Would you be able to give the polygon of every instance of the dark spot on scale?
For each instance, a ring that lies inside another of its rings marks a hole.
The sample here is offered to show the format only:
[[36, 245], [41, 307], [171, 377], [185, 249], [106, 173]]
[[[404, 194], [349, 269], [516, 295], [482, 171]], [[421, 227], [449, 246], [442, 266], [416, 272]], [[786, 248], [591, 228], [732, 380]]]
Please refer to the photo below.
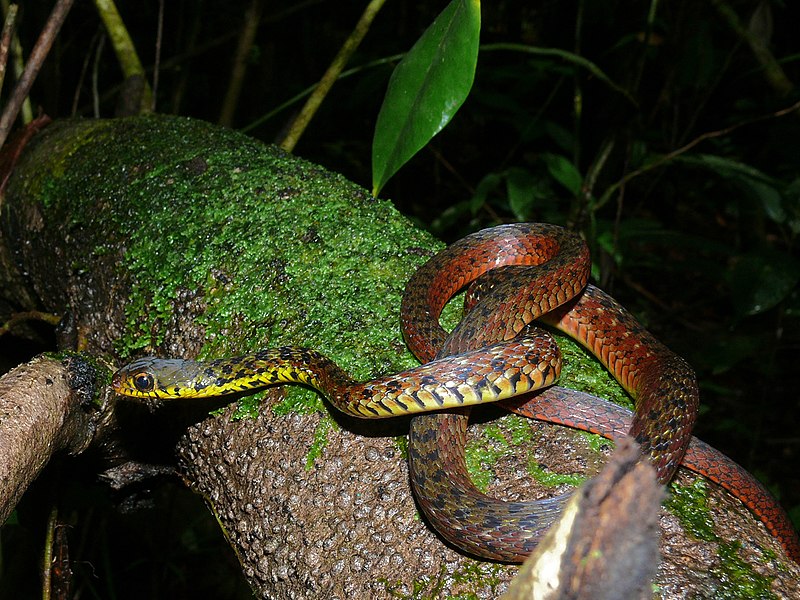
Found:
[[[414, 400], [418, 407], [422, 409], [426, 408], [425, 404], [420, 400], [416, 394], [411, 394], [411, 398]], [[438, 396], [434, 395], [434, 399], [441, 405], [441, 401], [439, 400]]]
[[376, 416], [379, 416], [380, 414], [379, 412], [370, 406], [363, 406], [362, 409]]
[[484, 528], [492, 530], [499, 529], [502, 524], [503, 524], [503, 520], [493, 515], [486, 515], [483, 520], [481, 524]]
[[423, 375], [420, 379], [420, 384], [423, 385], [436, 385], [437, 381], [436, 377], [432, 375]]
[[[398, 392], [402, 389], [403, 385], [400, 381], [396, 380], [390, 380], [385, 385], [387, 391], [392, 392]], [[371, 397], [372, 392], [366, 389], [365, 388], [365, 392], [368, 392]]]
[[[464, 404], [464, 397], [456, 387], [451, 387], [453, 388], [448, 388], [450, 393], [454, 396], [459, 403]], [[444, 403], [444, 400], [437, 395], [433, 395], [435, 400], [441, 407]]]
[[444, 499], [440, 498], [435, 499], [437, 500], [432, 501], [433, 506], [439, 510], [445, 510], [447, 507], [447, 503]]
[[[397, 398], [395, 398], [394, 401], [397, 405], [401, 407], [404, 411], [408, 411], [408, 406], [401, 401]], [[384, 408], [387, 412], [392, 413], [395, 411], [392, 411], [386, 406], [382, 400], [379, 400], [377, 403]]]

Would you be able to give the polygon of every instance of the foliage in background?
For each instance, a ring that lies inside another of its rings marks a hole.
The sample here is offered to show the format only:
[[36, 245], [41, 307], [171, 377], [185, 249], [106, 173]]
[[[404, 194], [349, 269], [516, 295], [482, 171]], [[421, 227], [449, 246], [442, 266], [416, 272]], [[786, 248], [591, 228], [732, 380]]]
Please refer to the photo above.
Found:
[[[796, 517], [800, 517], [800, 454], [797, 351], [800, 346], [800, 264], [796, 245], [800, 226], [800, 121], [795, 104], [799, 101], [800, 43], [795, 30], [800, 8], [793, 3], [758, 0], [657, 2], [562, 0], [546, 3], [518, 0], [484, 3], [478, 24], [473, 13], [464, 26], [482, 37], [472, 88], [462, 80], [452, 97], [470, 93], [454, 118], [436, 137], [432, 127], [397, 137], [389, 149], [408, 143], [422, 150], [396, 152], [403, 160], [378, 159], [383, 172], [373, 179], [369, 158], [379, 112], [396, 55], [412, 47], [442, 11], [475, 8], [468, 2], [394, 0], [385, 5], [351, 62], [348, 77], [337, 82], [295, 151], [365, 185], [375, 180], [408, 216], [450, 242], [470, 231], [504, 221], [536, 220], [565, 224], [582, 231], [593, 249], [595, 279], [641, 317], [648, 327], [694, 365], [701, 381], [703, 406], [698, 435], [726, 452], [769, 483]], [[265, 5], [233, 124], [266, 141], [280, 139], [305, 90], [319, 79], [364, 7], [329, 0], [275, 1]], [[218, 120], [236, 42], [250, 1], [224, 3], [166, 3], [156, 110]], [[103, 42], [104, 32], [90, 4], [77, 3], [33, 92], [34, 101], [52, 116], [111, 116], [120, 90], [119, 66]], [[146, 66], [154, 64], [158, 2], [119, 1], [120, 11]], [[19, 36], [29, 49], [47, 12], [47, 3], [27, 3]], [[125, 560], [123, 548], [134, 545], [121, 536], [116, 547], [100, 551], [97, 559], [139, 565], [146, 552]], [[78, 532], [84, 548], [105, 547], [100, 532], [87, 528]], [[28, 534], [34, 504], [22, 506], [18, 528]], [[388, 120], [388, 132], [400, 133], [410, 111]], [[120, 579], [114, 592], [121, 597], [126, 573], [115, 570]], [[16, 554], [3, 548], [0, 569]], [[183, 523], [190, 549], [194, 523]]]
[[[640, 30], [619, 36], [604, 52], [620, 56], [631, 71], [615, 73], [580, 55], [584, 22], [598, 23], [590, 6], [578, 2], [573, 43], [578, 52], [502, 42], [481, 47], [481, 55], [496, 49], [535, 55], [537, 60], [518, 63], [516, 85], [526, 77], [554, 88], [543, 104], [523, 108], [516, 89], [501, 99], [489, 95], [496, 86], [476, 84], [476, 96], [492, 97], [495, 122], [507, 119], [518, 127], [516, 143], [495, 167], [462, 182], [469, 192], [463, 200], [449, 203], [438, 215], [423, 214], [433, 231], [461, 233], [504, 220], [558, 222], [584, 231], [595, 256], [593, 276], [609, 289], [621, 284], [656, 331], [679, 319], [688, 334], [671, 332], [664, 335], [698, 367], [707, 390], [704, 410], [722, 415], [711, 422], [712, 431], [726, 437], [733, 434], [754, 456], [770, 418], [779, 427], [784, 400], [795, 424], [799, 403], [782, 394], [780, 376], [791, 364], [800, 333], [798, 325], [800, 264], [794, 248], [800, 228], [800, 179], [785, 159], [797, 158], [796, 142], [781, 162], [762, 166], [746, 145], [752, 136], [774, 135], [783, 122], [793, 131], [797, 129], [798, 93], [783, 65], [796, 68], [797, 54], [788, 50], [784, 60], [772, 54], [772, 8], [762, 2], [751, 7], [748, 23], [722, 1], [692, 28], [687, 21], [668, 23], [652, 1], [649, 12], [641, 12]], [[421, 96], [416, 81], [397, 86], [401, 64], [390, 82], [373, 143], [373, 181], [377, 192], [385, 161], [375, 164], [380, 145], [423, 147], [435, 134], [418, 115], [438, 114], [442, 99]], [[755, 396], [775, 402], [756, 414], [756, 429], [743, 415], [746, 410], [739, 400]], [[430, 151], [457, 177], [461, 174], [444, 142]], [[743, 83], [749, 93], [734, 103], [718, 96], [721, 88]], [[604, 110], [615, 117], [586, 135], [582, 128]], [[556, 98], [571, 96], [571, 110], [564, 112], [547, 105]], [[644, 119], [670, 111], [676, 116], [657, 127]], [[506, 64], [484, 76], [491, 82], [507, 76]], [[664, 72], [658, 60], [676, 56], [683, 59]], [[399, 105], [403, 120], [381, 119]], [[713, 112], [722, 102], [727, 107], [723, 122]], [[752, 64], [744, 74], [732, 65], [749, 60]], [[790, 454], [796, 454], [799, 439], [789, 436]], [[468, 129], [472, 144], [478, 144], [478, 129]], [[403, 92], [417, 100], [411, 112]], [[651, 96], [654, 80], [660, 88], [660, 96]], [[695, 344], [698, 333], [707, 343]], [[595, 83], [606, 83], [606, 94]]]
[[[595, 253], [594, 275], [607, 287], [622, 284], [649, 302], [642, 307], [653, 328], [659, 329], [660, 311], [679, 312], [690, 336], [673, 335], [680, 349], [711, 377], [728, 374], [735, 385], [720, 387], [707, 383], [711, 393], [724, 395], [721, 403], [734, 402], [748, 387], [743, 380], [760, 381], [759, 394], [765, 397], [770, 386], [780, 394], [774, 375], [789, 365], [798, 330], [800, 263], [793, 249], [800, 229], [800, 180], [789, 167], [782, 176], [747, 162], [746, 136], [769, 134], [784, 121], [797, 128], [797, 92], [780, 64], [795, 65], [796, 54], [781, 62], [770, 55], [768, 31], [761, 28], [766, 5], [755, 5], [746, 28], [729, 6], [717, 4], [717, 10], [694, 28], [668, 30], [655, 10], [642, 14], [641, 31], [618, 38], [607, 53], [628, 52], [625, 62], [636, 69], [615, 76], [585, 58], [593, 76], [623, 97], [586, 92], [591, 83], [580, 72], [576, 53], [521, 45], [493, 44], [491, 48], [539, 55], [517, 67], [518, 83], [526, 75], [571, 95], [572, 110], [565, 113], [535, 104], [536, 113], [514, 103], [516, 90], [504, 98], [505, 104], [494, 108], [501, 121], [519, 116], [517, 144], [499, 166], [470, 181], [469, 197], [445, 207], [429, 224], [442, 234], [457, 227], [457, 234], [506, 219], [556, 221], [584, 231]], [[723, 122], [705, 113], [722, 99], [715, 98], [727, 75], [746, 81], [757, 97], [731, 105]], [[683, 59], [661, 83], [661, 97], [649, 97], [667, 35]], [[715, 428], [725, 434], [731, 429], [749, 444], [757, 444], [761, 431], [736, 415], [715, 421]], [[659, 131], [642, 120], [646, 111], [682, 109], [686, 125], [681, 131], [665, 121]], [[615, 114], [615, 119], [589, 136], [581, 135], [582, 127], [598, 106]], [[753, 51], [751, 70], [745, 76], [731, 68], [733, 59], [746, 60], [736, 42], [746, 41]], [[580, 48], [581, 24], [592, 9], [580, 3], [575, 26], [576, 46]], [[717, 47], [699, 37], [711, 34], [721, 40], [728, 34], [730, 47]], [[395, 101], [399, 93], [391, 84], [381, 112]], [[686, 93], [701, 100], [695, 108], [680, 99]], [[493, 86], [476, 84], [477, 101]], [[666, 276], [679, 278], [683, 289], [664, 283]], [[491, 81], [508, 75], [502, 69], [485, 75]], [[693, 344], [697, 332], [707, 336], [708, 345]], [[405, 122], [392, 133], [399, 136], [410, 127]], [[713, 309], [707, 305], [712, 297], [722, 302]], [[435, 148], [442, 163], [450, 156]], [[674, 179], [693, 189], [680, 191]], [[528, 143], [525, 137], [534, 137], [540, 148]], [[438, 102], [431, 102], [430, 112], [438, 110]], [[425, 115], [426, 104], [415, 107]], [[717, 226], [710, 236], [708, 222]], [[779, 414], [780, 395], [773, 414]], [[519, 149], [531, 147], [527, 156]], [[707, 410], [718, 411], [712, 402]]]

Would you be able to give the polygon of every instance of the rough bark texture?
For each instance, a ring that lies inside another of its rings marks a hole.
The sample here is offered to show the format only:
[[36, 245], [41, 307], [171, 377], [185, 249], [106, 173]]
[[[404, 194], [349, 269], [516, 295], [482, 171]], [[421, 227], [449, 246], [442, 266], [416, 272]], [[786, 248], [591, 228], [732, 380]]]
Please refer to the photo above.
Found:
[[[116, 362], [147, 351], [169, 356], [228, 355], [269, 345], [301, 344], [321, 349], [361, 379], [414, 364], [403, 345], [397, 323], [400, 295], [408, 275], [440, 246], [397, 214], [388, 202], [375, 200], [342, 177], [231, 132], [186, 119], [148, 117], [119, 120], [54, 123], [32, 140], [10, 181], [2, 218], [2, 263], [18, 270], [7, 278], [25, 282], [30, 298], [17, 294], [13, 301], [71, 315], [71, 343], [95, 354], [113, 356]], [[293, 389], [268, 394], [262, 408], [257, 400], [244, 401], [188, 429], [177, 448], [186, 482], [204, 496], [222, 524], [252, 585], [259, 595], [272, 598], [316, 598], [444, 597], [462, 593], [490, 599], [504, 590], [517, 568], [469, 559], [446, 547], [418, 515], [410, 492], [402, 445], [405, 422], [373, 423], [336, 417], [307, 390]], [[657, 577], [663, 598], [681, 598], [720, 592], [746, 578], [789, 598], [799, 571], [784, 560], [777, 544], [736, 502], [712, 488], [683, 503], [688, 509], [720, 525], [712, 535], [739, 542], [751, 565], [732, 561], [717, 542], [690, 542], [673, 515], [662, 516], [664, 559]], [[489, 487], [510, 497], [553, 491], [537, 483], [526, 467], [529, 453], [553, 472], [573, 473], [600, 463], [598, 450], [582, 435], [508, 418], [485, 426], [469, 456], [499, 473]], [[143, 418], [162, 420], [169, 411], [159, 410]], [[198, 403], [196, 423], [209, 405]], [[231, 421], [234, 411], [248, 418]]]
[[95, 369], [75, 357], [62, 360], [44, 357], [39, 357], [10, 371], [0, 378], [0, 523], [5, 521], [27, 488], [38, 475], [54, 454], [61, 452], [76, 454], [86, 449], [92, 441], [103, 412], [93, 396], [97, 387]]
[[590, 597], [596, 600], [615, 600], [620, 598], [646, 600], [652, 596], [651, 585], [658, 563], [658, 514], [664, 488], [657, 483], [655, 471], [651, 465], [640, 460], [641, 450], [632, 438], [624, 438], [600, 474], [583, 485], [572, 497], [559, 520], [527, 559], [502, 600], [567, 600]]

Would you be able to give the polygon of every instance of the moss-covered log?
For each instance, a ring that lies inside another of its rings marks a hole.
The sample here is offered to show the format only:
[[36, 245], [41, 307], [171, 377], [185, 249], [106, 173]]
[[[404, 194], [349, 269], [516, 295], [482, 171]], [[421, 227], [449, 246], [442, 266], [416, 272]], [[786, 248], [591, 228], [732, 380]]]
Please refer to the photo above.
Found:
[[[441, 245], [400, 216], [391, 206], [335, 174], [230, 131], [187, 119], [153, 116], [112, 121], [68, 121], [51, 124], [27, 146], [7, 188], [3, 206], [0, 260], [6, 303], [65, 315], [61, 344], [104, 358], [112, 365], [144, 352], [183, 357], [227, 355], [283, 343], [316, 347], [361, 379], [415, 364], [403, 344], [398, 325], [399, 300], [407, 277]], [[265, 597], [444, 597], [458, 594], [495, 598], [517, 569], [470, 559], [443, 544], [418, 515], [409, 488], [403, 449], [406, 421], [368, 422], [341, 417], [307, 390], [295, 387], [243, 400], [209, 418], [210, 403], [192, 403], [180, 441], [163, 459], [176, 452], [185, 481], [205, 497], [237, 553], [252, 588]], [[778, 546], [736, 501], [712, 488], [684, 502], [698, 518], [715, 522], [710, 542], [686, 537], [677, 516], [663, 515], [665, 561], [658, 572], [662, 595], [667, 598], [739, 586], [744, 576], [766, 589], [792, 585], [791, 576], [780, 566]], [[504, 417], [476, 433], [470, 460], [499, 474], [484, 481], [489, 490], [515, 497], [554, 492], [529, 463], [545, 464], [549, 473], [575, 473], [600, 468], [604, 446], [581, 434]], [[99, 432], [107, 439], [126, 426], [128, 402], [117, 398]], [[727, 558], [725, 541], [745, 540], [740, 553], [758, 567]], [[571, 348], [572, 365], [598, 372], [581, 353]], [[165, 410], [135, 416], [150, 422], [166, 418]], [[680, 475], [680, 484], [695, 492], [688, 474]], [[591, 375], [592, 383], [603, 386], [602, 376]]]

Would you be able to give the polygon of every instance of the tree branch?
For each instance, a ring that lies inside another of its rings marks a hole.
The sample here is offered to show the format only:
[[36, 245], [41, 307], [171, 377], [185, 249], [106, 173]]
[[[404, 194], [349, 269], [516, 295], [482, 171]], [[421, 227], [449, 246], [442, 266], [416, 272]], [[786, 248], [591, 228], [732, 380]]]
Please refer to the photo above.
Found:
[[58, 0], [51, 13], [35, 45], [27, 63], [8, 102], [0, 116], [0, 146], [3, 145], [22, 105], [29, 92], [32, 85], [72, 5], [75, 0]]
[[92, 400], [98, 387], [97, 373], [89, 364], [79, 358], [70, 358], [63, 361], [39, 356], [28, 363], [18, 366], [0, 378], [0, 523], [4, 522], [16, 505], [22, 495], [55, 453], [63, 450], [76, 455], [87, 448], [97, 428], [95, 420], [100, 414]]

